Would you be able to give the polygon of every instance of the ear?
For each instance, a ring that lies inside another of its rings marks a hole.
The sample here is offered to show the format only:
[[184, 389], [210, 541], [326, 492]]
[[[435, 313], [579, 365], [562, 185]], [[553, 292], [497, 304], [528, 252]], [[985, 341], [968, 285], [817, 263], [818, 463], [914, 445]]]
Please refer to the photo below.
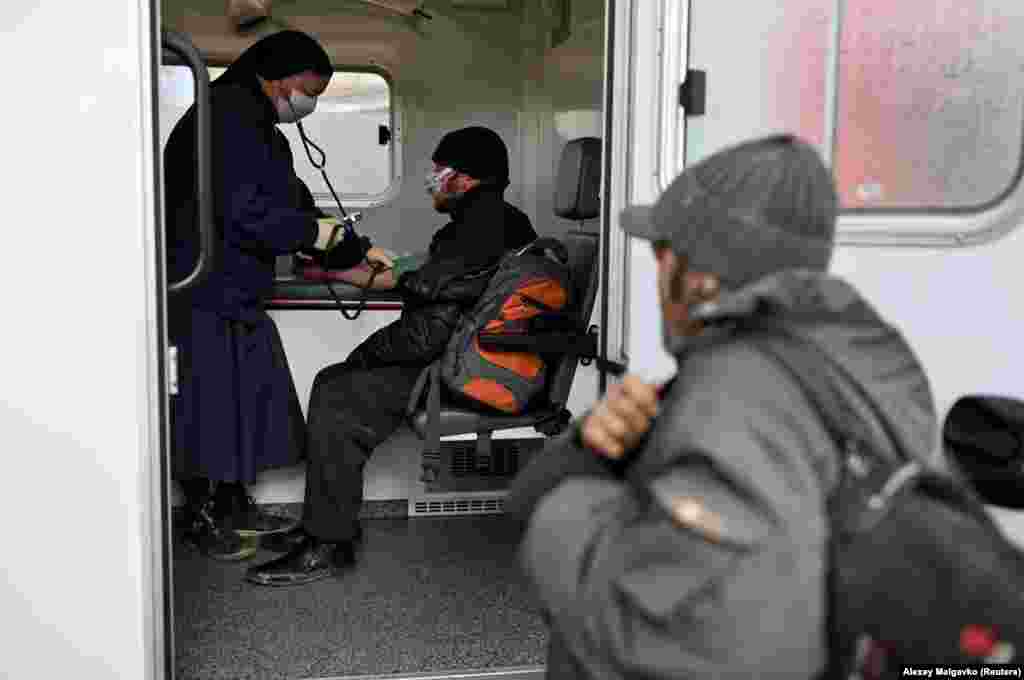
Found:
[[659, 274], [664, 278], [671, 276], [676, 269], [678, 263], [678, 259], [675, 253], [669, 248], [657, 248], [655, 253]]

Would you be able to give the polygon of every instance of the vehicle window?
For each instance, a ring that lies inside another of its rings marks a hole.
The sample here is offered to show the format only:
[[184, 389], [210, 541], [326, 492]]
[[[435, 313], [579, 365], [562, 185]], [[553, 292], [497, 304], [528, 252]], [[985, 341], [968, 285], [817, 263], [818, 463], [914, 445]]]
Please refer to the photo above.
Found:
[[856, 210], [927, 209], [978, 209], [996, 200], [1013, 185], [1021, 160], [1024, 59], [1018, 44], [1024, 21], [1017, 0], [979, 0], [967, 3], [950, 0], [902, 0], [898, 3], [862, 1], [846, 3], [841, 25], [834, 148], [834, 169], [844, 208]]
[[[327, 174], [342, 201], [366, 205], [383, 202], [396, 179], [397, 166], [391, 132], [394, 128], [392, 120], [392, 98], [389, 82], [381, 74], [349, 71], [336, 71], [327, 89], [319, 99], [316, 111], [302, 121], [306, 133], [327, 155]], [[159, 90], [160, 117], [159, 124], [161, 149], [166, 142], [175, 124], [193, 102], [193, 78], [187, 66], [165, 65], [160, 67]], [[289, 140], [295, 160], [296, 174], [307, 183], [319, 203], [326, 206], [334, 206], [333, 199], [319, 172], [309, 163], [296, 125], [285, 124], [278, 126]], [[224, 67], [209, 67], [211, 81], [225, 71]], [[319, 160], [319, 155], [313, 150], [314, 159]]]

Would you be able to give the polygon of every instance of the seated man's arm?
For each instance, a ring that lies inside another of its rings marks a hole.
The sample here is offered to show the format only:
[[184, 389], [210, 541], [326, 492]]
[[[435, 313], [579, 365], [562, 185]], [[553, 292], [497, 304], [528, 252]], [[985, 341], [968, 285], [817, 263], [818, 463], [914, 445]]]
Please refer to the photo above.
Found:
[[395, 288], [402, 273], [410, 270], [410, 262], [415, 256], [399, 257], [393, 257], [380, 247], [371, 247], [367, 252], [363, 262], [356, 266], [338, 273], [339, 279], [358, 287], [376, 290], [391, 290]]
[[392, 269], [381, 271], [374, 275], [368, 263], [364, 262], [357, 266], [337, 273], [337, 279], [361, 288], [369, 288], [373, 290], [391, 290], [397, 286], [397, 280]]
[[434, 304], [421, 309], [415, 314], [403, 313], [400, 318], [374, 332], [352, 354], [359, 353], [360, 360], [369, 365], [382, 365], [406, 363], [429, 363], [443, 353], [453, 330], [460, 317], [459, 306], [454, 304]]

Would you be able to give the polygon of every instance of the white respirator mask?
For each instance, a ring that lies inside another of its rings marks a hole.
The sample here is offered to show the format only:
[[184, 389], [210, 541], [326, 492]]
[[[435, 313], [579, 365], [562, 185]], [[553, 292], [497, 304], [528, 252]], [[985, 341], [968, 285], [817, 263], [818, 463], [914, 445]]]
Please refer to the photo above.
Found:
[[285, 123], [294, 123], [314, 112], [317, 104], [317, 98], [309, 96], [301, 92], [293, 92], [290, 97], [283, 101], [275, 99], [275, 103], [280, 122]]

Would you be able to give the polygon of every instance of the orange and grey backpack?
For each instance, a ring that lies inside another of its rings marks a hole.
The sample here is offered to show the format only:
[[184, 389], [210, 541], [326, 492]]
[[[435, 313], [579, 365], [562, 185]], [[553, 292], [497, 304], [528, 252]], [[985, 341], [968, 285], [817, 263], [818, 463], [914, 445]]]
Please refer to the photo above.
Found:
[[569, 328], [572, 324], [574, 299], [566, 248], [559, 240], [547, 238], [536, 240], [522, 249], [508, 253], [498, 264], [497, 269], [475, 306], [466, 313], [451, 337], [440, 363], [440, 377], [448, 389], [473, 401], [510, 414], [522, 413], [535, 397], [543, 391], [548, 377], [550, 358], [536, 351], [510, 351], [487, 349], [481, 346], [481, 338], [500, 336], [526, 336], [532, 333]]

